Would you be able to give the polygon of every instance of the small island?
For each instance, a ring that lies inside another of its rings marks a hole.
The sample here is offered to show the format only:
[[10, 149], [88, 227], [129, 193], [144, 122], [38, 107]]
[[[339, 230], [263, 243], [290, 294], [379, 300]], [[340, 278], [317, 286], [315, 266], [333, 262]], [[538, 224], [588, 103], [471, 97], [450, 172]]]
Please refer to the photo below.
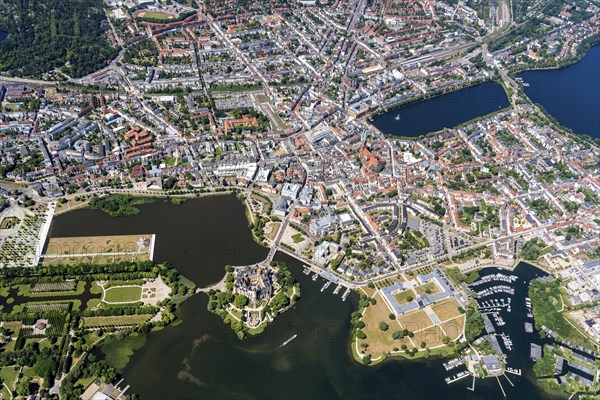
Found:
[[255, 265], [235, 267], [229, 265], [225, 267], [227, 274], [221, 282], [208, 289], [209, 299], [208, 310], [222, 318], [225, 324], [230, 325], [241, 341], [247, 334], [254, 335], [262, 333], [268, 324], [279, 314], [292, 307], [300, 296], [300, 286], [283, 262], [273, 262], [269, 264], [260, 263]]

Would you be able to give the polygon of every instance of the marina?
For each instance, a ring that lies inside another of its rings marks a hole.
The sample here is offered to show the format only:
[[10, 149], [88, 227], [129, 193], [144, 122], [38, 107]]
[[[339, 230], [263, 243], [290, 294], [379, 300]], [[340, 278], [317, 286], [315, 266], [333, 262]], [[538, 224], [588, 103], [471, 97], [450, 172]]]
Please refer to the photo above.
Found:
[[341, 297], [344, 302], [352, 292], [352, 288], [345, 286], [344, 282], [340, 281], [335, 275], [323, 269], [317, 268], [313, 266], [307, 266], [305, 263], [302, 267], [302, 272], [303, 274], [311, 277], [312, 281], [316, 282], [319, 277], [325, 280], [325, 282], [321, 288], [319, 292], [324, 292], [330, 287], [333, 282], [336, 286], [332, 293], [335, 295], [339, 294], [342, 288], [347, 287]]
[[514, 295], [514, 290], [512, 287], [505, 285], [497, 285], [492, 287], [478, 291], [476, 292], [478, 297], [485, 297], [494, 295], [498, 293], [504, 293], [512, 295]]
[[457, 374], [450, 377], [447, 377], [445, 380], [447, 384], [450, 384], [456, 382], [469, 376], [470, 376], [470, 373], [467, 371], [462, 371]]
[[447, 372], [448, 371], [457, 368], [463, 365], [464, 365], [464, 360], [461, 358], [456, 358], [444, 363], [443, 364], [443, 365]]

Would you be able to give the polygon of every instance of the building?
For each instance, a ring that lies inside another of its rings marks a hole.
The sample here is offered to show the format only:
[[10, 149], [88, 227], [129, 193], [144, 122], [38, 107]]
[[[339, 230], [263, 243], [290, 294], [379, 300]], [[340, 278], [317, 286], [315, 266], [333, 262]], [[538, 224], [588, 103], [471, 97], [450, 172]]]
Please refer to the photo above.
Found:
[[268, 270], [262, 267], [251, 267], [242, 269], [236, 272], [233, 291], [236, 294], [244, 295], [254, 302], [261, 299], [270, 298], [272, 294], [272, 287]]
[[301, 188], [301, 185], [297, 183], [291, 184], [293, 183], [286, 183], [285, 182], [281, 191], [281, 195], [284, 196], [294, 199], [296, 199], [297, 198]]
[[488, 355], [480, 357], [483, 364], [483, 368], [491, 375], [496, 375], [501, 374], [504, 370], [503, 366], [497, 355]]
[[311, 234], [317, 236], [324, 236], [331, 233], [335, 232], [337, 228], [338, 224], [336, 220], [335, 216], [328, 215], [319, 219], [315, 220], [310, 223], [309, 228]]

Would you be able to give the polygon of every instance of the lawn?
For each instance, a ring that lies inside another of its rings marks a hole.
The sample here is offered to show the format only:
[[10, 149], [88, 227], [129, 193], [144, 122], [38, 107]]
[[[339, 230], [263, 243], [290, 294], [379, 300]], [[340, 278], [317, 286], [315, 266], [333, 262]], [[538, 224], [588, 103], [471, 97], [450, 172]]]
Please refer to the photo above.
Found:
[[130, 287], [116, 287], [107, 289], [103, 299], [105, 302], [114, 303], [129, 302], [133, 302], [140, 301], [142, 289], [136, 286]]
[[[361, 330], [366, 334], [366, 339], [362, 340], [358, 340], [359, 350], [362, 350], [361, 344], [368, 344], [367, 354], [371, 354], [375, 358], [385, 352], [392, 351], [395, 347], [400, 348], [404, 344], [411, 348], [413, 347], [408, 338], [400, 340], [393, 340], [392, 335], [394, 331], [399, 331], [402, 329], [396, 320], [390, 320], [389, 315], [391, 312], [378, 292], [375, 297], [377, 303], [366, 308], [361, 320], [365, 323], [365, 327]], [[383, 331], [378, 327], [381, 321], [385, 322], [389, 327], [387, 331]]]
[[5, 367], [0, 369], [0, 380], [6, 384], [9, 388], [14, 389], [18, 374], [19, 368], [17, 367]]
[[415, 288], [416, 293], [420, 296], [427, 294], [435, 294], [440, 292], [440, 290], [436, 283], [430, 281], [422, 285]]
[[427, 315], [424, 310], [415, 310], [404, 314], [398, 317], [398, 320], [402, 326], [410, 331], [416, 332], [416, 331], [424, 329], [433, 325], [433, 323]]
[[456, 317], [461, 314], [458, 308], [459, 306], [457, 301], [453, 298], [437, 303], [432, 306], [432, 309], [442, 322]]
[[446, 335], [453, 340], [455, 340], [460, 336], [464, 330], [465, 320], [465, 315], [461, 315], [453, 319], [445, 322], [440, 325], [446, 333]]
[[173, 16], [169, 14], [157, 12], [144, 12], [140, 14], [140, 18], [145, 18], [157, 20], [166, 20], [173, 19]]
[[0, 389], [0, 398], [3, 399], [11, 399], [11, 394], [8, 390], [3, 384], [2, 387]]
[[[393, 296], [397, 304], [401, 306], [406, 304], [414, 300], [416, 296], [415, 295], [414, 291], [411, 289], [409, 289], [404, 291], [396, 293], [395, 292]], [[407, 300], [410, 296], [413, 300]]]
[[98, 305], [102, 303], [101, 299], [93, 298], [89, 300], [88, 301], [86, 305], [86, 310], [88, 310], [92, 309]]
[[444, 334], [440, 327], [436, 325], [420, 331], [415, 333], [413, 340], [416, 345], [420, 348], [421, 342], [426, 342], [427, 347], [435, 347], [443, 345], [443, 340]]
[[301, 233], [294, 234], [296, 235], [291, 236], [295, 244], [300, 243], [304, 241], [305, 239]]
[[142, 314], [138, 315], [112, 316], [84, 317], [83, 318], [84, 327], [114, 326], [123, 325], [135, 325], [143, 323], [149, 320], [153, 316], [150, 314]]
[[95, 294], [101, 294], [103, 291], [101, 286], [95, 281], [93, 281], [90, 288], [90, 293]]
[[95, 381], [97, 378], [97, 377], [93, 375], [87, 378], [81, 378], [76, 381], [76, 385], [81, 385], [84, 389], [88, 387], [91, 383]]
[[146, 342], [146, 335], [137, 333], [136, 334], [132, 334], [123, 338], [112, 337], [108, 338], [102, 347], [102, 351], [105, 355], [105, 360], [113, 367], [121, 371], [126, 366], [134, 352], [144, 346]]

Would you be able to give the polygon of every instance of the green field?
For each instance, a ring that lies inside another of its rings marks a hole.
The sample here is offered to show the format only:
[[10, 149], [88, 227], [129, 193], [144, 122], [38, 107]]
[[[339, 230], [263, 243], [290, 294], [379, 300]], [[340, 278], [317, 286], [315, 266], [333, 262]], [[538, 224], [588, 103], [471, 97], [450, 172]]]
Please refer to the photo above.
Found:
[[146, 322], [153, 316], [149, 314], [142, 314], [140, 315], [112, 316], [84, 317], [83, 318], [84, 327], [93, 327], [117, 325], [127, 325], [140, 324]]
[[173, 19], [172, 15], [156, 12], [144, 12], [139, 15], [140, 18], [144, 18], [158, 20], [168, 20]]
[[116, 287], [107, 289], [103, 301], [113, 303], [124, 302], [135, 302], [140, 300], [142, 291], [141, 287]]
[[18, 374], [18, 367], [5, 367], [0, 369], [0, 380], [6, 384], [9, 388], [14, 389]]
[[409, 303], [408, 296], [412, 297], [414, 301], [415, 297], [415, 295], [414, 291], [410, 289], [401, 292], [395, 293], [394, 292], [393, 296], [396, 302], [399, 306]]
[[304, 241], [305, 240], [302, 234], [300, 233], [298, 233], [294, 235], [293, 234], [292, 238], [295, 244], [296, 243], [300, 243]]

